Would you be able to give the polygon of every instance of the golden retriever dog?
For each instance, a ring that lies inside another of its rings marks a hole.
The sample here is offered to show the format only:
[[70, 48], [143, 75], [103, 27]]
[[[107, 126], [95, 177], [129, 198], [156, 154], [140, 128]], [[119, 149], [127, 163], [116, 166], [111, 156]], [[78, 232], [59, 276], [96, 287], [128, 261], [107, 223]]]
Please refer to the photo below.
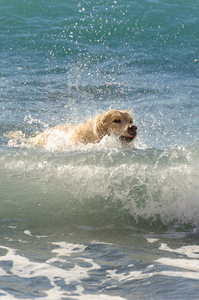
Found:
[[124, 143], [130, 143], [136, 137], [137, 131], [137, 127], [133, 124], [133, 120], [128, 111], [111, 110], [97, 116], [96, 118], [87, 120], [87, 123], [82, 123], [78, 125], [70, 125], [68, 124], [58, 125], [40, 134], [33, 138], [31, 138], [31, 142], [38, 145], [45, 146], [50, 136], [54, 130], [65, 132], [70, 134], [70, 139], [74, 144], [83, 143], [81, 144], [95, 143], [99, 143], [101, 139], [105, 136], [109, 136], [113, 134], [119, 137], [120, 141]]

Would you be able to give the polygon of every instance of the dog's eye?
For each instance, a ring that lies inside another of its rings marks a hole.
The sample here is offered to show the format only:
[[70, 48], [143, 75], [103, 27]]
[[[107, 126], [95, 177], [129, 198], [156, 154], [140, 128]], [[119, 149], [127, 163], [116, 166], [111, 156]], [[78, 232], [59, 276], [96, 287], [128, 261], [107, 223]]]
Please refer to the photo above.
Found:
[[114, 123], [121, 123], [121, 119], [116, 119], [115, 118]]
[[132, 122], [134, 121], [130, 120], [130, 124], [134, 123]]

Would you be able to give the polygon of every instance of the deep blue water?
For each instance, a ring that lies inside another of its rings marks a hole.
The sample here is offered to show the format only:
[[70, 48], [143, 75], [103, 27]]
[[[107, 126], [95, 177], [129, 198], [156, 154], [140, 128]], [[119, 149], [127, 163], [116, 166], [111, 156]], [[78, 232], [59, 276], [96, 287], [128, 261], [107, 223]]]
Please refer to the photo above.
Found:
[[[0, 4], [0, 110], [0, 233], [0, 295], [2, 299], [165, 299], [198, 299], [199, 266], [198, 261], [199, 185], [199, 70], [199, 1], [92, 1], [68, 1], [60, 0], [48, 1], [2, 0]], [[85, 122], [89, 118], [109, 109], [131, 109], [134, 122], [138, 128], [138, 135], [132, 147], [125, 147], [112, 137], [103, 139], [99, 145], [75, 146], [62, 136], [54, 137], [45, 148], [31, 147], [27, 138], [56, 124]], [[18, 140], [10, 140], [4, 135], [11, 130], [20, 136]]]

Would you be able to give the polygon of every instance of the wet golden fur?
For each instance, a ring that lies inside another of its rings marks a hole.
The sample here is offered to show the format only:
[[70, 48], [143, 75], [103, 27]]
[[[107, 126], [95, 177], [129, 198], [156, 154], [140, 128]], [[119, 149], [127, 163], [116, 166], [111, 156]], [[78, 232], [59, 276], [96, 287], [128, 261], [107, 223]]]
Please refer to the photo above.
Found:
[[129, 134], [127, 130], [129, 126], [133, 123], [132, 117], [130, 115], [128, 111], [111, 110], [97, 116], [96, 118], [87, 120], [87, 123], [82, 123], [78, 125], [70, 125], [68, 124], [58, 125], [42, 133], [31, 139], [32, 143], [41, 145], [45, 146], [48, 141], [49, 136], [51, 135], [54, 130], [57, 130], [71, 134], [70, 135], [70, 140], [75, 144], [81, 143], [85, 144], [92, 143], [98, 143], [104, 136], [113, 134], [120, 137], [123, 142], [127, 140], [130, 141], [134, 139], [136, 135], [136, 131], [133, 133]]

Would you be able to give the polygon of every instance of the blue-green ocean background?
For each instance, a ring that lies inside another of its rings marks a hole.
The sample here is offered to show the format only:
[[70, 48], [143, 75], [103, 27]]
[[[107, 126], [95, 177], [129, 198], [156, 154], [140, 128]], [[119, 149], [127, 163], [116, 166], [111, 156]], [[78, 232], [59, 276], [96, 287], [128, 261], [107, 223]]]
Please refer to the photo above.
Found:
[[[199, 266], [198, 262], [199, 178], [199, 1], [159, 0], [124, 1], [28, 0], [0, 0], [0, 7], [0, 215], [0, 297], [4, 299], [198, 299]], [[27, 141], [29, 137], [52, 126], [63, 123], [78, 123], [109, 109], [131, 109], [134, 122], [138, 128], [138, 136], [132, 147], [125, 147], [112, 138], [106, 138], [99, 145], [73, 146], [61, 137], [55, 138], [46, 149], [32, 147]], [[11, 131], [18, 132], [19, 140], [9, 140], [5, 135]]]

